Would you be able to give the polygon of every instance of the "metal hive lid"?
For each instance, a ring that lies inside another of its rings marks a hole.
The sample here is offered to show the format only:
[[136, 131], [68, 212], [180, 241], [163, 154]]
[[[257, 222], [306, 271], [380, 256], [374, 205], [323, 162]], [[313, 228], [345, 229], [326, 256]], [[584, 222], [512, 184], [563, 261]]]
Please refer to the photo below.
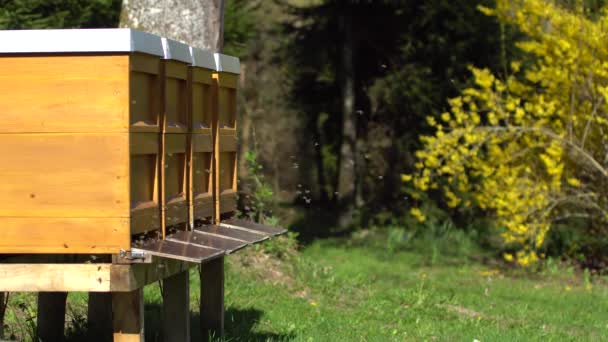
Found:
[[209, 51], [190, 46], [189, 48], [192, 61], [192, 66], [210, 69], [215, 71], [215, 63], [214, 54]]
[[236, 74], [240, 74], [240, 62], [238, 58], [233, 56], [226, 55], [218, 53], [214, 53], [215, 63], [215, 67], [218, 72], [224, 72]]
[[10, 30], [0, 31], [0, 54], [17, 53], [96, 53], [121, 52], [125, 53], [138, 52], [162, 57], [164, 56], [161, 37], [151, 34], [131, 29], [54, 29], [50, 30]]
[[190, 64], [192, 63], [192, 58], [190, 52], [189, 46], [185, 44], [172, 39], [163, 37], [162, 40], [163, 55], [164, 59], [171, 60], [175, 60]]

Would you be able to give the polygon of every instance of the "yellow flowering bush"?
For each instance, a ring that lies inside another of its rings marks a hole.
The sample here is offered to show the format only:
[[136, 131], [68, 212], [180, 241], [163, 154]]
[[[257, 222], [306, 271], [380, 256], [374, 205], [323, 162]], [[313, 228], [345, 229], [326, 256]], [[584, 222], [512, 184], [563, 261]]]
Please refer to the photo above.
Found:
[[[450, 109], [437, 118], [429, 117], [427, 121], [435, 130], [434, 134], [422, 137], [423, 148], [417, 152], [416, 174], [402, 176], [402, 180], [413, 183], [412, 197], [420, 198], [422, 192], [439, 191], [449, 207], [478, 207], [493, 215], [505, 243], [516, 248], [516, 253], [504, 256], [524, 266], [535, 263], [548, 231], [556, 220], [565, 220], [574, 216], [588, 218], [597, 224], [607, 223], [608, 147], [608, 10], [603, 10], [598, 18], [590, 19], [584, 13], [582, 4], [573, 9], [563, 8], [548, 0], [497, 0], [495, 9], [481, 8], [486, 14], [497, 17], [501, 22], [513, 25], [525, 35], [526, 39], [516, 44], [526, 55], [521, 61], [511, 62], [509, 75], [501, 79], [487, 70], [471, 67], [475, 85], [462, 91], [461, 95], [448, 101]], [[425, 214], [414, 208], [411, 214], [423, 222]]]

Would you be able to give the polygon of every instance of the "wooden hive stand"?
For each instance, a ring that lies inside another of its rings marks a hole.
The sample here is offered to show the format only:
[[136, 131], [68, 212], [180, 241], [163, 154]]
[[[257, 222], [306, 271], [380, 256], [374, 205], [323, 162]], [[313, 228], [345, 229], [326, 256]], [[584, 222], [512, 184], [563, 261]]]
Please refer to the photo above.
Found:
[[0, 292], [38, 292], [38, 337], [42, 342], [63, 340], [67, 292], [89, 292], [88, 315], [91, 336], [100, 341], [144, 341], [143, 288], [160, 280], [163, 284], [163, 340], [168, 341], [190, 341], [189, 302], [189, 270], [201, 266], [201, 325], [203, 338], [223, 335], [224, 313], [224, 257], [246, 246], [285, 232], [285, 230], [236, 219], [236, 99], [239, 62], [236, 58], [202, 50], [168, 39], [129, 29], [89, 29], [85, 30], [44, 30], [0, 31], [0, 109], [0, 166], [0, 224], [3, 230], [0, 236]]

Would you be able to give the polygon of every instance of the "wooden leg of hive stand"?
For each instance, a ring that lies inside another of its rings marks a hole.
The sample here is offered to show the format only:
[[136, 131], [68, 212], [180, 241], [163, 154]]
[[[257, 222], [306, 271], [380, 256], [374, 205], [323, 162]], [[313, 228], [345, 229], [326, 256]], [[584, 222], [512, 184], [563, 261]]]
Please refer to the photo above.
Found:
[[206, 263], [201, 266], [201, 292], [200, 296], [201, 300], [200, 315], [203, 341], [208, 341], [210, 335], [219, 338], [223, 337], [224, 325], [224, 258], [220, 257]]
[[167, 342], [178, 341], [190, 341], [190, 322], [189, 299], [189, 271], [187, 270], [176, 274], [163, 280], [163, 316], [162, 320], [163, 328], [163, 340]]
[[108, 292], [90, 292], [89, 294], [87, 318], [88, 316], [88, 332], [90, 340], [101, 341], [112, 341], [112, 294]]
[[64, 340], [65, 312], [66, 308], [67, 292], [39, 292], [38, 298], [37, 334], [38, 340], [43, 342], [50, 341], [60, 341]]
[[4, 320], [6, 308], [4, 305], [5, 301], [5, 292], [0, 292], [0, 341], [3, 337], [4, 333]]
[[112, 292], [113, 340], [116, 342], [144, 342], [144, 316], [143, 293], [143, 288], [128, 292]]

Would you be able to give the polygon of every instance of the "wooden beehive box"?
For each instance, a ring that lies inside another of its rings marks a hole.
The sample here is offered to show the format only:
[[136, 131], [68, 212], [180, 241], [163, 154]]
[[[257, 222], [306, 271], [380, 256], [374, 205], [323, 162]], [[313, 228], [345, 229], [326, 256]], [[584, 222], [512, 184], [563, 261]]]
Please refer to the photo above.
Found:
[[194, 221], [201, 220], [210, 222], [214, 214], [213, 189], [212, 183], [213, 157], [213, 137], [212, 133], [213, 113], [216, 107], [215, 103], [213, 74], [215, 70], [215, 62], [213, 53], [192, 47], [190, 47], [192, 63], [190, 70], [190, 120], [189, 129], [191, 141], [189, 155], [190, 177], [189, 181], [190, 227], [194, 227]]
[[[162, 58], [164, 54], [160, 37], [128, 29], [96, 29], [92, 30], [56, 30], [0, 31], [0, 164], [0, 253], [114, 253], [130, 249], [131, 235], [161, 228], [159, 199], [160, 171]], [[164, 69], [169, 75], [172, 67], [166, 64]]]
[[189, 211], [188, 198], [188, 175], [187, 156], [189, 139], [188, 138], [190, 120], [189, 111], [190, 86], [188, 82], [189, 67], [192, 61], [190, 53], [189, 46], [167, 38], [162, 38], [164, 56], [162, 63], [163, 110], [161, 115], [162, 145], [161, 191], [163, 232], [167, 231], [164, 227], [175, 226], [184, 228], [188, 222]]
[[237, 154], [237, 132], [236, 128], [237, 110], [237, 94], [238, 76], [240, 72], [240, 64], [238, 58], [216, 53], [215, 58], [217, 72], [215, 76], [217, 80], [217, 116], [215, 121], [216, 135], [216, 152], [215, 161], [218, 166], [216, 176], [216, 198], [218, 202], [217, 209], [217, 217], [225, 216], [236, 211], [237, 199]]

